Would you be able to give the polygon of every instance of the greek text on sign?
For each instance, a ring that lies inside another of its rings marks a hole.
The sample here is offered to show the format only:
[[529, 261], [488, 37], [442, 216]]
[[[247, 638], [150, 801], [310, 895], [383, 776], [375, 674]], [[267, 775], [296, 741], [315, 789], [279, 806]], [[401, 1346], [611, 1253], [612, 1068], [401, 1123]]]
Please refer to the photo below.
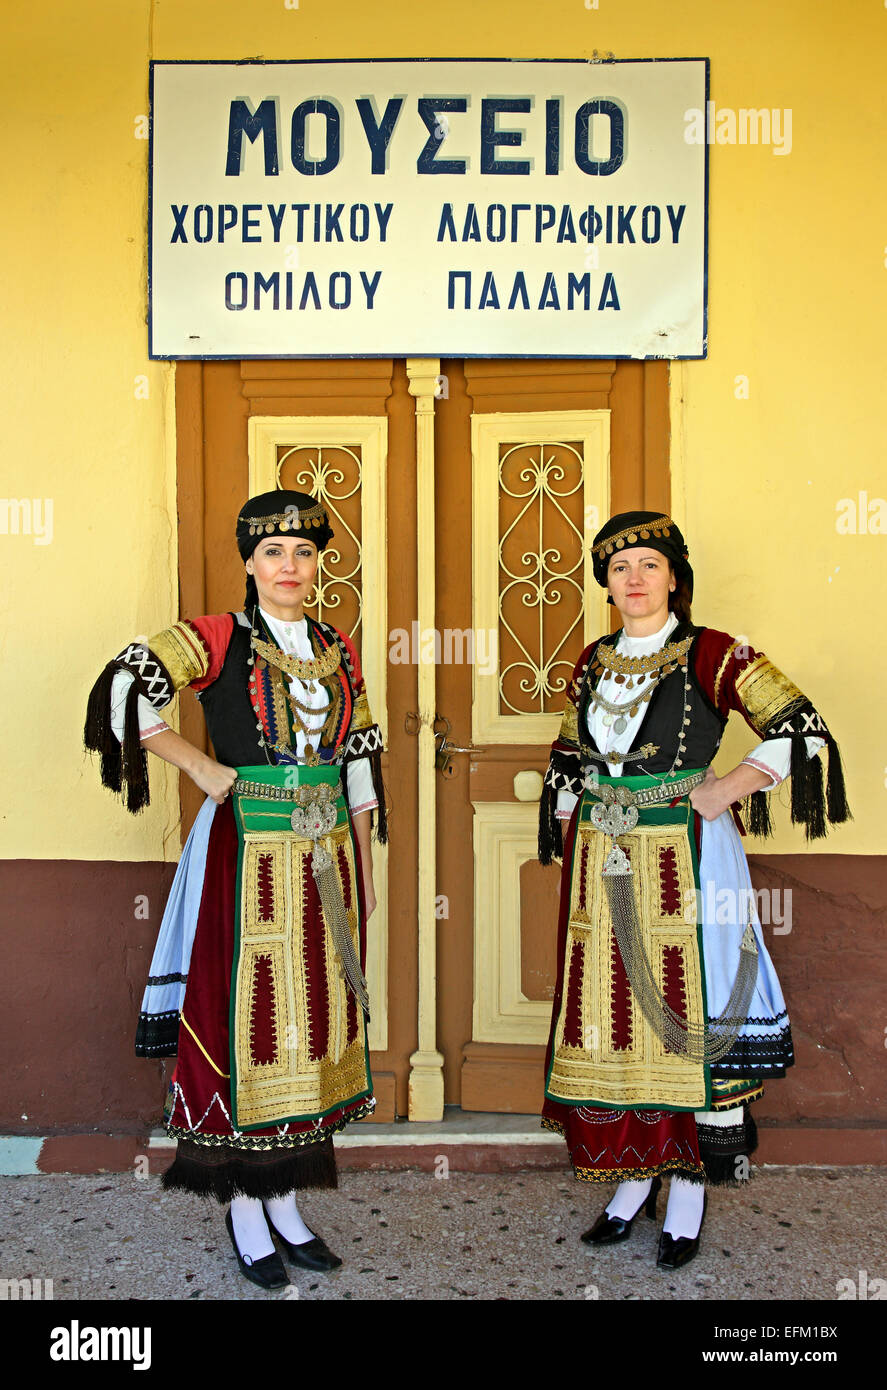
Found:
[[156, 358], [379, 356], [696, 357], [705, 356], [706, 145], [685, 141], [687, 110], [704, 109], [708, 83], [707, 59], [591, 63], [571, 61], [152, 62], [150, 285], [150, 354]]

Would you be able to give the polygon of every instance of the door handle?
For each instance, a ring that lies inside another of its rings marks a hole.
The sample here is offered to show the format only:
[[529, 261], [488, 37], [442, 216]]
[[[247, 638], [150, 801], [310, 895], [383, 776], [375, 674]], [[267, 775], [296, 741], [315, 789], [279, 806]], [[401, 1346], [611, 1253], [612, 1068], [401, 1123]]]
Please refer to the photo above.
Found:
[[438, 745], [435, 757], [435, 767], [448, 776], [452, 776], [455, 770], [452, 766], [451, 759], [453, 754], [458, 753], [481, 754], [488, 750], [472, 745], [455, 745], [449, 741], [449, 735], [451, 724], [446, 717], [438, 715], [434, 722], [445, 725], [445, 729], [435, 732], [435, 741]]

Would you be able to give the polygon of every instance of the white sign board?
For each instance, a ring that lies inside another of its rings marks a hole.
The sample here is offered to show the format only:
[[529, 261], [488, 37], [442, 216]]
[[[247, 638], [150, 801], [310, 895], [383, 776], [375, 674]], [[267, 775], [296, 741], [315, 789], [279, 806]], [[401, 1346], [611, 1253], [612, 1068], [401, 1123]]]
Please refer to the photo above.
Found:
[[151, 64], [150, 355], [155, 358], [294, 357], [702, 357], [706, 349], [707, 144], [690, 141], [690, 112], [706, 110], [709, 64], [703, 59], [608, 62], [472, 60], [324, 62], [155, 62]]

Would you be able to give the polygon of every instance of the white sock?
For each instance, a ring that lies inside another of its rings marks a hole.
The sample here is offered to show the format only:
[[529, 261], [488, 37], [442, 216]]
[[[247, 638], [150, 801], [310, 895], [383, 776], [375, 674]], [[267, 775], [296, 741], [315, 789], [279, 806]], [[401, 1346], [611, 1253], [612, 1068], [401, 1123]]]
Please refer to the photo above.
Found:
[[674, 1176], [671, 1181], [666, 1214], [663, 1231], [676, 1239], [680, 1237], [694, 1238], [698, 1235], [702, 1221], [705, 1190], [703, 1183], [693, 1182]]
[[640, 1210], [652, 1186], [652, 1179], [645, 1180], [633, 1180], [621, 1182], [606, 1209], [608, 1215], [626, 1220], [633, 1218]]
[[291, 1191], [284, 1196], [266, 1199], [264, 1206], [275, 1228], [293, 1244], [303, 1244], [311, 1241], [315, 1235], [305, 1224], [301, 1217], [296, 1202], [295, 1191]]
[[238, 1195], [231, 1199], [231, 1217], [237, 1246], [246, 1263], [250, 1264], [274, 1252], [274, 1247], [264, 1214], [261, 1199]]

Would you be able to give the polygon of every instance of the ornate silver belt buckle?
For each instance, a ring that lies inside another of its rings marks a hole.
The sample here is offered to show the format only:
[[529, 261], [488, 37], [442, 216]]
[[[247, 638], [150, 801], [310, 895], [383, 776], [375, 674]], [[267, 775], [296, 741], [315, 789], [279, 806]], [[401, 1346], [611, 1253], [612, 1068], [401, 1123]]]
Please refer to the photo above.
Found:
[[626, 833], [633, 829], [638, 824], [638, 810], [636, 806], [619, 806], [615, 804], [608, 805], [597, 803], [591, 807], [589, 817], [594, 827], [615, 839], [618, 835]]
[[316, 875], [332, 864], [332, 855], [319, 844], [319, 840], [330, 833], [335, 828], [338, 818], [337, 799], [340, 785], [322, 784], [300, 787], [297, 793], [299, 804], [293, 810], [290, 817], [293, 830], [298, 835], [312, 840], [312, 872]]

